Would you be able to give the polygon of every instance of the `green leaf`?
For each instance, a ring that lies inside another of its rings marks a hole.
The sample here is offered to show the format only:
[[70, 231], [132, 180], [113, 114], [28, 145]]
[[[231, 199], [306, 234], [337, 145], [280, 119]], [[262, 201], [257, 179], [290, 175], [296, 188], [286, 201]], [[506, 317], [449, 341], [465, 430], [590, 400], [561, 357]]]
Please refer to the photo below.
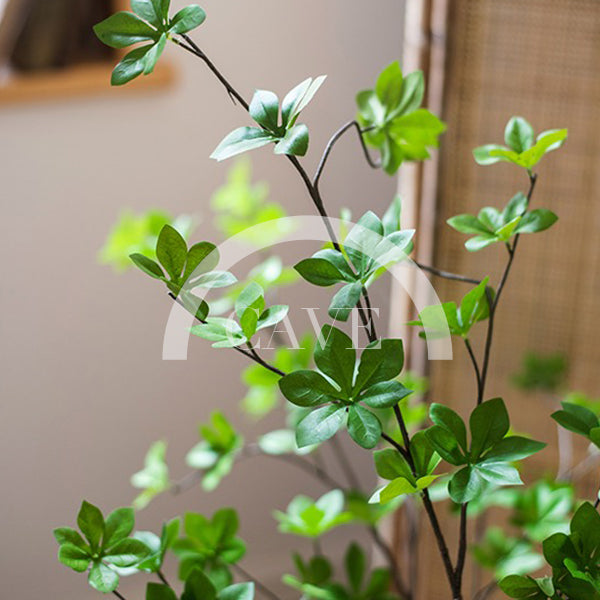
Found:
[[187, 258], [187, 244], [179, 232], [169, 225], [165, 225], [159, 234], [156, 251], [157, 257], [163, 267], [174, 281], [178, 280], [182, 274]]
[[105, 527], [102, 545], [103, 548], [109, 548], [118, 542], [128, 537], [133, 530], [135, 523], [135, 518], [133, 508], [126, 507], [117, 509], [108, 515], [105, 522]]
[[148, 22], [158, 28], [162, 25], [162, 13], [160, 5], [160, 0], [131, 0], [130, 4], [133, 11], [135, 13], [140, 17]]
[[89, 555], [88, 551], [69, 542], [67, 542], [60, 545], [58, 556], [59, 561], [63, 564], [77, 572], [82, 572], [86, 571], [91, 560], [91, 556]]
[[276, 140], [274, 136], [268, 132], [262, 129], [254, 127], [240, 127], [226, 136], [212, 153], [210, 158], [220, 161], [227, 159], [239, 154], [262, 147]]
[[194, 288], [200, 287], [210, 289], [216, 289], [230, 286], [237, 283], [237, 278], [231, 273], [227, 271], [213, 271], [201, 275], [197, 278], [191, 280], [190, 285]]
[[474, 215], [466, 214], [462, 214], [450, 218], [446, 222], [454, 229], [459, 232], [467, 234], [482, 234], [487, 235], [491, 233], [489, 229], [476, 217]]
[[320, 443], [334, 436], [343, 425], [346, 419], [346, 413], [344, 408], [337, 405], [327, 405], [314, 410], [301, 420], [296, 429], [296, 440], [299, 448]]
[[324, 287], [330, 286], [340, 282], [349, 280], [347, 273], [341, 270], [339, 264], [335, 264], [326, 258], [316, 257], [305, 259], [294, 266], [294, 269], [307, 281], [312, 284]]
[[348, 320], [352, 310], [357, 304], [360, 299], [362, 292], [362, 282], [355, 282], [344, 285], [333, 297], [329, 306], [328, 313], [333, 319], [345, 322]]
[[101, 541], [105, 531], [104, 519], [100, 510], [95, 506], [84, 500], [78, 514], [77, 521], [79, 528], [89, 543], [92, 551], [98, 551], [101, 546]]
[[249, 308], [254, 309], [260, 314], [264, 309], [265, 305], [264, 294], [264, 289], [257, 282], [252, 282], [244, 288], [238, 296], [235, 302], [235, 312], [240, 319]]
[[229, 586], [219, 592], [217, 596], [218, 600], [253, 600], [255, 592], [255, 584], [252, 582], [247, 582], [243, 583], [240, 583]]
[[382, 105], [389, 110], [395, 108], [399, 103], [402, 96], [402, 88], [403, 78], [401, 69], [398, 61], [394, 61], [381, 72], [376, 83], [375, 90], [377, 96]]
[[516, 230], [517, 233], [535, 233], [543, 231], [551, 227], [558, 220], [558, 216], [550, 210], [544, 209], [536, 209], [524, 215], [520, 221]]
[[140, 540], [132, 538], [127, 538], [121, 540], [107, 550], [105, 555], [104, 560], [119, 568], [124, 568], [133, 566], [150, 556], [151, 552], [150, 548]]
[[468, 450], [467, 441], [467, 433], [465, 424], [461, 417], [454, 411], [450, 408], [444, 405], [436, 403], [431, 403], [429, 415], [432, 421], [435, 425], [442, 427], [454, 437], [465, 454]]
[[527, 209], [528, 205], [528, 199], [522, 192], [518, 192], [508, 203], [502, 213], [503, 222], [508, 223], [514, 220], [516, 217], [523, 216]]
[[566, 402], [561, 402], [563, 410], [554, 412], [551, 417], [564, 428], [575, 433], [587, 437], [592, 429], [598, 427], [600, 424], [598, 417], [589, 409], [585, 407]]
[[315, 363], [319, 370], [332, 379], [340, 386], [346, 397], [350, 397], [352, 391], [356, 358], [356, 353], [353, 347], [352, 340], [344, 333], [340, 330], [329, 325], [324, 325], [321, 330], [320, 339], [315, 349], [314, 356]]
[[206, 14], [200, 6], [196, 5], [190, 5], [177, 12], [169, 24], [169, 32], [176, 34], [185, 34], [202, 25], [206, 18]]
[[466, 241], [465, 244], [466, 249], [470, 252], [475, 252], [483, 249], [494, 243], [498, 242], [499, 238], [493, 234], [483, 234], [472, 238]]
[[374, 453], [374, 457], [377, 474], [381, 477], [390, 481], [402, 477], [413, 483], [414, 479], [410, 465], [402, 455], [394, 449], [388, 448]]
[[377, 383], [385, 382], [395, 378], [400, 374], [404, 364], [404, 353], [402, 340], [398, 339], [383, 339], [369, 345], [362, 353], [359, 364], [353, 391], [354, 396], [364, 389]]
[[453, 475], [449, 483], [448, 489], [452, 500], [459, 504], [469, 502], [480, 496], [484, 488], [484, 481], [479, 472], [471, 466], [466, 466]]
[[219, 261], [219, 253], [215, 245], [207, 241], [203, 241], [195, 244], [188, 249], [185, 268], [182, 280], [186, 281], [191, 277], [197, 277], [215, 269]]
[[154, 45], [150, 47], [145, 57], [144, 71], [144, 75], [148, 75], [152, 73], [165, 48], [167, 40], [167, 35], [163, 33], [159, 39]]
[[275, 430], [261, 436], [258, 440], [258, 444], [262, 452], [271, 455], [279, 455], [296, 453], [297, 449], [294, 432], [290, 430], [285, 429], [283, 430]]
[[387, 408], [391, 408], [399, 403], [403, 399], [414, 392], [405, 387], [399, 381], [384, 381], [369, 387], [359, 399], [360, 401], [365, 403], [369, 407], [378, 409]]
[[382, 218], [382, 223], [384, 230], [384, 236], [387, 236], [393, 233], [401, 230], [401, 214], [402, 200], [401, 196], [397, 195], [394, 198]]
[[518, 470], [514, 467], [504, 462], [494, 462], [486, 460], [485, 461], [477, 463], [474, 467], [483, 478], [493, 484], [498, 485], [523, 485]]
[[458, 442], [455, 436], [443, 426], [435, 425], [429, 428], [424, 432], [429, 442], [438, 454], [447, 462], [456, 466], [462, 465], [466, 463], [466, 458], [460, 451]]
[[165, 457], [167, 445], [163, 440], [153, 443], [146, 455], [144, 462], [144, 469], [134, 474], [131, 479], [131, 484], [135, 487], [145, 490], [134, 500], [133, 507], [140, 510], [146, 506], [154, 497], [168, 489], [170, 484], [169, 479], [168, 467], [165, 461]]
[[257, 90], [252, 99], [249, 108], [250, 116], [260, 125], [272, 133], [277, 133], [279, 117], [279, 101], [277, 96], [273, 92], [264, 90]]
[[534, 142], [534, 132], [533, 128], [524, 118], [516, 116], [511, 118], [506, 125], [505, 134], [505, 142], [511, 149], [520, 154], [531, 147]]
[[471, 457], [474, 459], [478, 458], [483, 452], [496, 444], [505, 436], [509, 429], [509, 418], [502, 398], [496, 398], [482, 403], [471, 413], [470, 420], [470, 427], [472, 440], [471, 447]]
[[91, 587], [102, 593], [110, 593], [117, 589], [119, 582], [119, 577], [117, 573], [107, 566], [100, 562], [96, 562], [92, 567], [89, 573], [88, 580]]
[[150, 40], [157, 41], [159, 36], [158, 32], [134, 14], [126, 12], [118, 12], [93, 27], [94, 31], [98, 38], [105, 44], [113, 48], [121, 49], [139, 42]]
[[303, 124], [298, 124], [289, 129], [284, 136], [276, 145], [274, 149], [275, 154], [283, 154], [297, 156], [303, 156], [307, 153], [309, 142], [309, 134], [308, 127]]
[[377, 445], [381, 439], [382, 429], [380, 421], [373, 413], [359, 405], [354, 405], [349, 408], [348, 415], [348, 432], [354, 441], [362, 447], [366, 449], [371, 449]]
[[111, 81], [111, 85], [116, 86], [124, 85], [137, 77], [143, 73], [146, 67], [146, 56], [155, 44], [152, 44], [136, 48], [128, 53], [116, 66], [112, 72]]
[[510, 462], [520, 460], [528, 457], [538, 452], [544, 448], [547, 444], [518, 436], [510, 436], [502, 439], [497, 443], [493, 447], [485, 456], [486, 461], [492, 460]]
[[489, 317], [489, 304], [486, 291], [489, 277], [485, 277], [482, 282], [465, 295], [461, 302], [460, 309], [458, 314], [463, 334], [468, 334], [470, 330], [475, 323]]
[[361, 589], [365, 573], [366, 566], [365, 555], [361, 548], [356, 543], [352, 543], [349, 548], [345, 556], [345, 568], [351, 588], [357, 594]]
[[423, 71], [415, 71], [406, 75], [402, 83], [402, 92], [400, 100], [393, 111], [391, 117], [399, 116], [417, 110], [423, 101], [425, 87]]
[[258, 320], [257, 327], [258, 330], [271, 327], [280, 322], [286, 317], [289, 311], [289, 306], [285, 305], [275, 305], [266, 309], [260, 316]]
[[164, 273], [160, 266], [154, 261], [141, 254], [137, 253], [130, 255], [131, 259], [138, 268], [148, 275], [156, 279], [161, 279], [165, 277]]
[[506, 150], [504, 146], [493, 144], [488, 144], [474, 149], [473, 154], [475, 161], [480, 165], [487, 166], [507, 159], [491, 153], [494, 152]]
[[61, 528], [57, 528], [52, 532], [59, 545], [62, 545], [68, 543], [73, 545], [89, 553], [89, 547], [82, 537], [79, 532], [71, 528], [65, 527]]
[[548, 594], [541, 590], [536, 580], [528, 576], [514, 575], [509, 575], [501, 580], [498, 584], [502, 591], [511, 598], [531, 600], [544, 600], [554, 595], [554, 591]]
[[285, 97], [282, 103], [282, 117], [283, 125], [286, 129], [292, 127], [301, 111], [308, 105], [326, 79], [325, 75], [314, 78], [316, 79], [309, 78], [302, 82], [288, 93]]
[[161, 584], [153, 583], [148, 583], [146, 589], [146, 593], [145, 600], [178, 600], [178, 599], [175, 593], [169, 586]]
[[299, 370], [286, 375], [279, 380], [279, 386], [283, 395], [291, 402], [297, 406], [308, 407], [317, 406], [328, 402], [332, 402], [337, 400], [339, 393], [322, 375], [314, 371], [308, 370]]
[[186, 579], [183, 593], [180, 600], [216, 600], [217, 596], [216, 589], [209, 579], [203, 572], [198, 569], [194, 569]]

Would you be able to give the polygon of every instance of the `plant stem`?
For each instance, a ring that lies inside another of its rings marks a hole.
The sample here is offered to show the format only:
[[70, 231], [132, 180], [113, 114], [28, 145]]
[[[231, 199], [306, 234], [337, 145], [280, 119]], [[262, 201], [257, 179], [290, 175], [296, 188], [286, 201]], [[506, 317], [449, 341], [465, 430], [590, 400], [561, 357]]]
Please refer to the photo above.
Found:
[[[448, 547], [427, 488], [422, 491], [422, 500], [433, 530], [442, 559], [448, 580], [455, 600], [461, 600], [462, 596], [459, 589], [456, 585], [457, 578], [452, 563], [449, 553]], [[410, 437], [403, 417], [399, 405], [394, 405], [394, 411], [404, 442], [403, 455], [405, 456], [414, 476], [417, 477], [414, 460], [412, 456], [410, 445]]]
[[479, 399], [482, 395], [481, 384], [481, 375], [477, 361], [470, 342], [466, 337], [464, 341], [466, 347], [474, 369], [476, 378], [477, 386], [477, 399], [478, 404], [480, 403]]
[[313, 180], [313, 186], [317, 189], [319, 189], [319, 185], [325, 166], [333, 148], [339, 139], [348, 131], [354, 127], [357, 131], [360, 142], [367, 162], [373, 169], [377, 169], [381, 168], [381, 163], [372, 159], [363, 137], [363, 133], [366, 133], [361, 128], [359, 124], [355, 119], [343, 125], [338, 131], [336, 131], [329, 141], [323, 154], [314, 177]]
[[[311, 199], [323, 221], [328, 234], [335, 249], [342, 251], [324, 205], [318, 186], [314, 184], [296, 156], [286, 154], [286, 157], [296, 170], [303, 181]], [[181, 35], [187, 44], [175, 38], [170, 38], [179, 46], [201, 59], [209, 68], [226, 89], [231, 98], [235, 100], [248, 112], [249, 104], [225, 77], [208, 57], [193, 41], [188, 35]], [[372, 324], [372, 312], [365, 316], [364, 309], [359, 301], [358, 306], [360, 318], [365, 328], [370, 327], [374, 333], [374, 324]], [[370, 342], [375, 341], [377, 335], [367, 330]], [[366, 303], [368, 303], [368, 293], [364, 290]], [[361, 135], [361, 142], [366, 151]], [[372, 162], [369, 155], [369, 165]]]
[[161, 570], [160, 569], [156, 571], [156, 573], [158, 577], [162, 582], [165, 585], [172, 589], [172, 587]]
[[454, 280], [466, 283], [477, 285], [481, 284], [481, 280], [442, 270], [431, 266], [425, 265], [416, 261], [413, 261], [416, 266], [425, 271], [439, 277], [450, 280]]
[[455, 572], [456, 586], [459, 592], [462, 590], [462, 580], [465, 563], [467, 546], [467, 513], [468, 503], [461, 504], [460, 523], [459, 546]]
[[115, 590], [111, 593], [121, 600], [125, 600], [127, 599], [116, 590]]
[[[512, 245], [507, 244], [507, 248], [509, 257], [496, 292], [495, 298], [491, 302], [491, 294], [487, 289], [486, 292], [490, 306], [489, 313], [488, 327], [485, 345], [484, 356], [481, 372], [481, 378], [480, 393], [478, 397], [478, 405], [482, 403], [484, 395], [487, 376], [490, 359], [494, 328], [495, 315], [501, 295], [509, 275], [512, 266], [520, 235], [517, 234]], [[537, 180], [537, 174], [529, 174], [530, 184], [527, 196], [527, 206], [529, 206], [535, 187]]]
[[[250, 350], [245, 350], [237, 346], [232, 348], [234, 350], [244, 355], [248, 358], [272, 372], [282, 377], [286, 375], [285, 372], [270, 364], [261, 357], [252, 346], [248, 343]], [[168, 294], [170, 298], [176, 302], [185, 309], [187, 309], [180, 299], [176, 295], [170, 292]], [[205, 320], [201, 319], [195, 314], [194, 318], [203, 324], [207, 324]]]
[[253, 583], [257, 589], [261, 591], [264, 596], [269, 598], [272, 600], [279, 600], [279, 597], [271, 590], [265, 585], [254, 577], [238, 564], [233, 563], [231, 566], [235, 570], [243, 577]]

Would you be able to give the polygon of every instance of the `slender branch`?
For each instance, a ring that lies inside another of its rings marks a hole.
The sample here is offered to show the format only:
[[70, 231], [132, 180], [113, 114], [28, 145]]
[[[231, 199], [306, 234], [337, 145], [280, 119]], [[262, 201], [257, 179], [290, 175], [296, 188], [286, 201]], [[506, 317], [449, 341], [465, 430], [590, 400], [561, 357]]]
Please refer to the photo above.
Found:
[[[520, 234], [517, 234], [512, 245], [507, 244], [507, 248], [509, 257], [500, 281], [496, 291], [496, 295], [492, 302], [490, 291], [486, 289], [486, 292], [490, 306], [489, 312], [488, 327], [485, 345], [484, 356], [481, 374], [480, 398], [478, 398], [478, 405], [483, 402], [490, 358], [494, 329], [495, 315], [500, 299], [503, 290], [509, 275], [514, 259], [517, 246], [520, 238]], [[537, 180], [537, 174], [530, 174], [530, 185], [527, 197], [527, 206], [529, 206], [535, 187]]]
[[315, 175], [313, 179], [313, 186], [317, 189], [319, 189], [319, 185], [325, 166], [333, 148], [339, 139], [348, 131], [354, 127], [357, 131], [360, 142], [367, 162], [371, 168], [376, 169], [381, 168], [381, 164], [379, 161], [373, 160], [366, 145], [363, 135], [366, 131], [362, 130], [359, 124], [355, 119], [343, 125], [338, 131], [336, 131], [329, 141], [322, 156]]
[[121, 600], [126, 600], [126, 598], [116, 590], [115, 590], [111, 593]]
[[[460, 589], [456, 585], [456, 578], [449, 552], [448, 547], [427, 488], [422, 491], [422, 500], [433, 530], [442, 559], [448, 580], [455, 599], [461, 599]], [[410, 437], [403, 417], [399, 405], [394, 405], [394, 411], [404, 442], [404, 446], [405, 456], [414, 476], [418, 476], [416, 470], [410, 447]]]
[[461, 506], [460, 521], [459, 546], [455, 570], [456, 588], [460, 591], [462, 587], [462, 580], [465, 563], [467, 546], [467, 512], [468, 504], [464, 502]]
[[[285, 156], [294, 167], [303, 181], [311, 199], [323, 221], [329, 236], [335, 249], [341, 252], [341, 248], [334, 230], [332, 226], [319, 191], [318, 185], [313, 184], [308, 174], [296, 156], [290, 155]], [[201, 59], [209, 68], [226, 89], [231, 98], [236, 101], [248, 112], [249, 110], [249, 104], [225, 77], [207, 56], [193, 41], [188, 35], [182, 35], [182, 38], [188, 43], [186, 44], [175, 38], [171, 39], [179, 46]], [[366, 329], [369, 325], [369, 321], [362, 308], [360, 302], [358, 306], [361, 320]], [[361, 135], [361, 142], [366, 150]], [[369, 334], [369, 341], [374, 341], [371, 337]]]
[[404, 458], [408, 459], [408, 455], [405, 449], [389, 435], [385, 433], [382, 433], [382, 439], [383, 439], [393, 446]]
[[249, 581], [253, 582], [257, 589], [262, 592], [264, 596], [269, 598], [272, 600], [280, 600], [278, 596], [271, 590], [265, 585], [254, 577], [242, 567], [238, 564], [233, 563], [231, 565], [233, 569], [237, 571], [240, 575]]
[[416, 266], [425, 271], [434, 275], [445, 279], [458, 281], [471, 284], [477, 285], [481, 283], [481, 280], [439, 269], [434, 267], [423, 264], [416, 261], [413, 261]]
[[477, 386], [477, 404], [480, 404], [482, 400], [481, 375], [477, 360], [473, 351], [472, 345], [469, 340], [465, 337], [464, 342], [466, 347], [474, 369], [476, 378]]
[[[232, 349], [242, 354], [248, 358], [272, 372], [282, 377], [286, 375], [285, 372], [270, 364], [261, 357], [252, 346], [248, 343], [250, 350], [245, 350], [242, 348], [235, 346]], [[185, 309], [188, 310], [180, 299], [176, 295], [171, 292], [168, 292], [169, 297]], [[203, 324], [207, 324], [205, 320], [200, 318], [194, 314], [194, 318]]]
[[336, 436], [333, 436], [330, 441], [335, 455], [352, 489], [359, 491], [361, 490], [361, 485], [358, 477], [341, 444]]
[[156, 573], [158, 577], [164, 585], [165, 585], [172, 589], [172, 587], [166, 578], [163, 572], [160, 569], [156, 571]]
[[378, 338], [375, 323], [373, 316], [373, 311], [368, 290], [364, 285], [362, 288], [362, 293], [365, 300], [368, 321], [370, 326], [370, 331], [368, 331], [368, 335], [370, 342], [375, 342]]

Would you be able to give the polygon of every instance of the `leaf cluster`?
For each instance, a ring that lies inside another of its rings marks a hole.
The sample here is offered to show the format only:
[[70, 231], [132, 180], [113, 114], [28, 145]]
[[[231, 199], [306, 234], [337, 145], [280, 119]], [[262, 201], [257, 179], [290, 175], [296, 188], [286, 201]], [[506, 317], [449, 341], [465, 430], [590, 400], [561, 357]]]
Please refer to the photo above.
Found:
[[429, 111], [421, 107], [424, 94], [424, 80], [422, 71], [416, 71], [404, 76], [397, 60], [385, 68], [379, 76], [374, 89], [361, 91], [357, 96], [358, 120], [363, 129], [366, 142], [371, 146], [378, 149], [381, 155], [382, 165], [385, 172], [391, 175], [395, 174], [402, 163], [406, 161], [424, 160], [430, 156], [428, 149], [438, 147], [438, 136], [445, 131], [445, 124]]
[[292, 372], [281, 378], [279, 385], [284, 396], [295, 405], [313, 409], [299, 423], [296, 430], [296, 440], [300, 448], [325, 441], [335, 435], [341, 427], [347, 424], [349, 434], [356, 443], [365, 448], [372, 448], [379, 442], [382, 432], [381, 422], [369, 408], [375, 409], [392, 407], [412, 392], [395, 379], [402, 369], [404, 360], [402, 340], [384, 339], [368, 346], [358, 359], [351, 339], [341, 330], [326, 324], [321, 331], [320, 340], [315, 349], [314, 360], [318, 370], [301, 370]]

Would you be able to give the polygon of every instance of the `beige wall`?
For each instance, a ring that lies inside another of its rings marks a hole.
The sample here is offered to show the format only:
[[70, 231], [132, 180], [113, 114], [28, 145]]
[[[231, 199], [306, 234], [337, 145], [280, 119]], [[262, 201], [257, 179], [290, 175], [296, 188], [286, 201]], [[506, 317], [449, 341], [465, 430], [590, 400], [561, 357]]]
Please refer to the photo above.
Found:
[[[181, 71], [178, 85], [170, 90], [156, 94], [123, 96], [116, 92], [104, 97], [0, 109], [0, 192], [2, 196], [2, 250], [4, 273], [1, 295], [2, 401], [0, 412], [0, 471], [2, 475], [0, 581], [12, 598], [95, 598], [82, 578], [56, 563], [51, 528], [72, 523], [82, 496], [108, 510], [132, 500], [129, 475], [139, 468], [148, 444], [161, 437], [168, 439], [174, 476], [184, 474], [183, 454], [196, 440], [195, 426], [215, 405], [233, 414], [243, 391], [236, 374], [244, 362], [229, 353], [213, 351], [196, 339], [188, 362], [161, 362], [162, 335], [170, 304], [156, 286], [135, 272], [119, 278], [96, 262], [96, 253], [120, 209], [126, 205], [139, 211], [156, 206], [179, 212], [206, 213], [209, 196], [222, 183], [228, 166], [206, 159], [218, 140], [233, 127], [247, 122], [199, 62], [171, 47], [166, 56]], [[329, 74], [329, 79], [306, 116], [312, 131], [311, 171], [330, 132], [354, 114], [353, 94], [372, 83], [377, 70], [401, 54], [402, 5], [395, 0], [379, 0], [375, 3], [307, 0], [301, 3], [261, 0], [257, 2], [207, 0], [208, 23], [195, 37], [246, 95], [255, 87], [271, 87], [281, 94], [308, 75]], [[254, 551], [246, 564], [269, 577], [289, 567], [287, 554], [280, 551], [290, 542], [274, 534], [271, 507], [283, 508], [296, 491], [323, 492], [299, 472], [287, 472], [274, 463], [247, 462], [245, 472], [238, 471], [212, 496], [196, 490], [179, 499], [162, 498], [140, 516], [140, 526], [148, 528], [185, 509], [210, 512], [217, 506], [232, 504], [241, 510], [244, 535]], [[389, 201], [396, 184], [386, 176], [369, 172], [353, 139], [340, 143], [323, 187], [334, 215], [342, 205], [381, 210]], [[271, 181], [274, 198], [284, 203], [291, 213], [305, 214], [311, 208], [295, 175], [285, 162], [264, 150], [255, 154], [257, 176]], [[369, 456], [358, 451], [356, 460], [370, 483]], [[210, 225], [202, 225], [198, 236], [211, 237]], [[141, 597], [141, 586], [128, 597]], [[239, 415], [236, 421], [251, 433]]]

